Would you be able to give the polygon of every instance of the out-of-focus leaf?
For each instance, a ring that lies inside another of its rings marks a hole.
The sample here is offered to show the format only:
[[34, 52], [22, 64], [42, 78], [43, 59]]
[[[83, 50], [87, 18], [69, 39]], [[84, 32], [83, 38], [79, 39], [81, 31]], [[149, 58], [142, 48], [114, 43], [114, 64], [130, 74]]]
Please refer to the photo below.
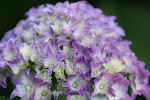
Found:
[[12, 99], [2, 96], [0, 96], [0, 100], [10, 100]]

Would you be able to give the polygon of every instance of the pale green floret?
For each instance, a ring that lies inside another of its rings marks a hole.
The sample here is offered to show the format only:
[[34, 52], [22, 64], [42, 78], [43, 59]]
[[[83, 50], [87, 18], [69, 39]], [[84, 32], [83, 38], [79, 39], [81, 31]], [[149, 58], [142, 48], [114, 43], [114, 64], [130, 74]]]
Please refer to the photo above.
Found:
[[32, 51], [32, 46], [31, 45], [27, 45], [25, 42], [25, 44], [21, 46], [20, 51], [20, 52], [25, 60], [29, 60], [29, 58], [27, 58], [31, 55]]
[[47, 67], [50, 66], [51, 67], [56, 64], [57, 60], [56, 58], [46, 58], [44, 62]]
[[50, 82], [52, 78], [52, 77], [48, 75], [48, 72], [44, 71], [43, 75], [41, 75], [41, 79], [42, 77], [45, 82]]
[[84, 36], [82, 40], [81, 41], [81, 45], [83, 45], [85, 47], [89, 47], [90, 43], [94, 42], [93, 41], [93, 39], [92, 38], [88, 36]]
[[20, 62], [15, 65], [14, 66], [12, 70], [12, 71], [15, 75], [19, 74], [21, 70], [25, 69], [27, 67], [26, 63], [22, 60]]
[[38, 77], [39, 77], [45, 81], [43, 82], [50, 82], [52, 78], [53, 77], [49, 76], [47, 71], [40, 71], [39, 69], [35, 69]]
[[56, 72], [55, 75], [56, 78], [64, 78], [65, 77], [64, 74], [64, 69], [66, 67], [60, 64], [54, 69], [54, 72]]
[[52, 93], [49, 88], [51, 87], [44, 85], [41, 86], [36, 88], [35, 93], [35, 95], [34, 100], [50, 100]]
[[30, 60], [36, 64], [39, 65], [41, 63], [37, 60], [39, 60], [39, 56], [37, 50], [33, 50], [33, 51], [30, 57]]
[[58, 86], [57, 89], [57, 91], [64, 91], [64, 88], [60, 86]]
[[84, 97], [80, 97], [82, 96], [75, 94], [77, 95], [73, 95], [68, 99], [73, 100], [84, 100]]
[[80, 35], [81, 31], [78, 29], [74, 32], [74, 35], [77, 39], [81, 34]]
[[125, 68], [125, 66], [123, 65], [121, 60], [116, 59], [112, 59], [111, 61], [106, 64], [103, 64], [104, 67], [105, 65], [106, 73], [117, 73], [123, 71]]
[[77, 95], [75, 95], [75, 99], [78, 100], [82, 99], [81, 98], [81, 96]]
[[68, 55], [72, 54], [71, 53], [70, 48], [67, 46], [63, 45], [63, 53], [67, 54]]
[[31, 40], [32, 38], [33, 40], [33, 34], [35, 34], [35, 33], [31, 27], [29, 30], [23, 30], [23, 34], [21, 35], [23, 35], [23, 39], [27, 42]]
[[61, 83], [58, 83], [57, 87], [57, 91], [64, 91], [66, 89], [64, 88], [63, 88]]
[[4, 52], [4, 58], [7, 60], [11, 60], [16, 57], [15, 56], [13, 53]]
[[65, 60], [66, 64], [66, 69], [65, 67], [66, 72], [68, 75], [72, 75], [75, 74], [75, 70], [73, 64], [73, 62], [67, 59]]
[[45, 22], [41, 22], [43, 23], [40, 23], [38, 29], [39, 27], [39, 32], [41, 33], [46, 31], [47, 29], [47, 24]]

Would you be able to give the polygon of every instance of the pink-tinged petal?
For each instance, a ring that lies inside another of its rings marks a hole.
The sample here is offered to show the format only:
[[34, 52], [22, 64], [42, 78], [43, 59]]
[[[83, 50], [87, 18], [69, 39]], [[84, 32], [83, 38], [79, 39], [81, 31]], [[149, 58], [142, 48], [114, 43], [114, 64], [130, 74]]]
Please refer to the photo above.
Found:
[[91, 77], [95, 78], [93, 77], [97, 78], [100, 77], [104, 70], [104, 68], [101, 64], [97, 64], [94, 62], [92, 62], [90, 63], [91, 67]]
[[146, 85], [142, 87], [144, 88], [139, 91], [145, 96], [147, 100], [150, 100], [150, 94], [149, 96], [150, 90], [150, 86], [148, 85]]
[[137, 60], [137, 58], [134, 53], [133, 53], [123, 56], [122, 57], [123, 62], [126, 67], [126, 70], [129, 72], [134, 72], [138, 71], [136, 65], [135, 64]]
[[121, 100], [119, 99], [127, 100], [131, 100], [131, 98], [127, 92], [128, 92], [129, 80], [128, 82], [127, 78], [125, 78], [120, 74], [109, 74], [111, 79], [113, 80], [113, 84], [112, 87], [114, 90], [114, 92], [115, 96], [107, 95], [108, 99], [109, 99], [112, 100], [110, 99]]
[[90, 58], [89, 53], [90, 53], [90, 49], [88, 48], [86, 48], [79, 44], [75, 42], [73, 42], [72, 45], [74, 48], [74, 53], [73, 51], [74, 55], [74, 58], [80, 58], [78, 57], [83, 56], [87, 58]]
[[97, 63], [101, 61], [102, 62], [105, 57], [106, 59], [106, 52], [103, 52], [103, 44], [100, 45], [102, 46], [97, 47], [99, 46], [93, 45], [92, 46], [91, 50], [92, 48], [92, 53], [91, 51], [90, 55], [93, 61]]
[[144, 69], [145, 63], [144, 62], [136, 61], [138, 62], [134, 63], [137, 67], [137, 71], [131, 74], [130, 76], [131, 84], [132, 94], [132, 98], [135, 99], [136, 95], [141, 95], [142, 94], [147, 98], [149, 98], [149, 96], [146, 92], [150, 91], [149, 90], [148, 81], [149, 83], [149, 75], [150, 75], [149, 71]]
[[120, 42], [116, 44], [115, 44], [120, 52], [124, 53], [128, 53], [131, 52], [130, 47], [130, 45], [133, 43], [130, 41], [125, 40], [125, 41]]
[[5, 62], [6, 61], [0, 61], [0, 68], [4, 68], [5, 64], [6, 66]]
[[41, 48], [45, 48], [46, 44], [47, 43], [41, 40], [37, 40], [37, 45], [41, 47]]
[[92, 47], [90, 46], [98, 43], [101, 41], [99, 39], [95, 39], [91, 38], [91, 35], [87, 34], [88, 35], [84, 35], [84, 37], [80, 40], [81, 41], [77, 43], [79, 43], [83, 46], [88, 48]]

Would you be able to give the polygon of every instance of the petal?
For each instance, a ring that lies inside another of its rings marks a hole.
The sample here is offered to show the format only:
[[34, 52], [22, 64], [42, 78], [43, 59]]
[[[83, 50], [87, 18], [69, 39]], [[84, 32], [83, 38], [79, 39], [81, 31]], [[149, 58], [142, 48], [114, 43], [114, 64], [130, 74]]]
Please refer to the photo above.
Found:
[[99, 78], [97, 77], [101, 76], [102, 72], [103, 74], [104, 68], [101, 64], [97, 64], [94, 62], [92, 62], [90, 63], [91, 67], [91, 77], [94, 77]]
[[69, 87], [68, 88], [72, 90], [70, 91], [77, 92], [81, 95], [79, 96], [82, 96], [84, 95], [84, 91], [86, 85], [88, 85], [86, 84], [91, 85], [87, 83], [89, 82], [85, 79], [84, 78], [83, 76], [71, 76], [73, 77], [69, 77], [67, 80], [67, 83], [65, 83], [61, 86], [65, 87]]
[[15, 89], [15, 91], [14, 89], [10, 96], [11, 100], [12, 99], [17, 96], [22, 97], [26, 96], [27, 93], [25, 92], [21, 93]]
[[16, 52], [15, 48], [15, 44], [13, 40], [9, 40], [7, 43], [7, 44], [3, 52], [4, 58], [7, 60], [13, 60], [11, 59], [15, 58], [15, 52]]
[[70, 95], [66, 96], [66, 100], [77, 100], [75, 99], [80, 100], [90, 100], [86, 94], [83, 95], [85, 96], [81, 96], [77, 94], [73, 94], [75, 95]]
[[47, 100], [51, 99], [51, 96], [52, 94], [50, 90], [50, 86], [46, 84], [44, 84], [38, 87], [36, 87], [35, 92], [34, 100], [41, 100], [42, 99]]
[[31, 61], [36, 63], [36, 64], [40, 63], [38, 62], [39, 58], [39, 54], [38, 49], [36, 45], [34, 45], [32, 54], [30, 56]]
[[3, 88], [7, 88], [7, 86], [6, 81], [7, 77], [0, 74], [0, 84]]
[[113, 90], [114, 91], [112, 87], [112, 83], [113, 84], [111, 79], [109, 77], [107, 73], [106, 75], [105, 71], [102, 76], [94, 81], [95, 85], [94, 90], [92, 94], [92, 97], [94, 97], [98, 94], [102, 94], [103, 96], [103, 94], [107, 95], [111, 95], [114, 96]]

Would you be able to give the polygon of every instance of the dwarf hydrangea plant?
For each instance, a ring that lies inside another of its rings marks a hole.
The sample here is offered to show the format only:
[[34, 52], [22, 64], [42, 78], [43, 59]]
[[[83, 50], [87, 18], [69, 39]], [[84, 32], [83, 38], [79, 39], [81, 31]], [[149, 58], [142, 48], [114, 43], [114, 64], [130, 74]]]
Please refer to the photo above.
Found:
[[[137, 95], [143, 94], [147, 100], [150, 100], [150, 86], [148, 85], [149, 71], [144, 69], [145, 64], [137, 59], [135, 55], [130, 49], [131, 41], [123, 40], [122, 38], [125, 34], [123, 29], [114, 21], [116, 17], [112, 16], [105, 16], [100, 9], [94, 8], [89, 4], [84, 1], [70, 4], [67, 1], [63, 3], [58, 3], [54, 6], [49, 4], [39, 6], [38, 8], [31, 8], [26, 14], [28, 17], [24, 20], [20, 21], [15, 28], [6, 33], [0, 43], [0, 85], [5, 88], [7, 87], [6, 80], [8, 77], [11, 78], [14, 88], [10, 96], [11, 100], [12, 99], [17, 96], [24, 100], [51, 100], [52, 98], [56, 100], [60, 97], [63, 98], [63, 97], [67, 100], [89, 100], [99, 95], [103, 95], [109, 100], [134, 100]], [[128, 92], [128, 88], [131, 88], [131, 93]]]

